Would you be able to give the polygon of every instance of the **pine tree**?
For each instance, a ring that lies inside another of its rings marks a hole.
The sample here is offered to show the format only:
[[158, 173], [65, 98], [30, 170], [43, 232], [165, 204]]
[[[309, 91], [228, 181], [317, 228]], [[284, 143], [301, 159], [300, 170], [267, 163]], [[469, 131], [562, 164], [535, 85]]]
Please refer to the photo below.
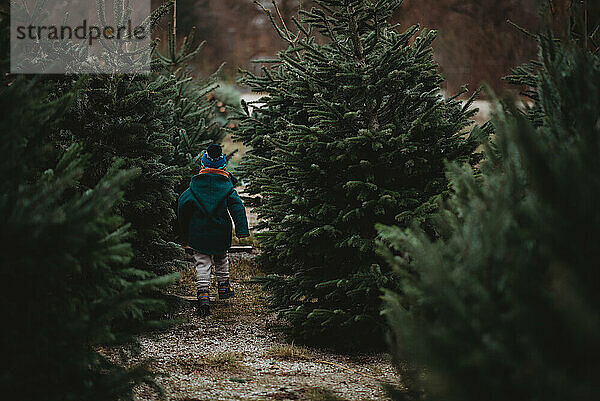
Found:
[[470, 167], [453, 166], [449, 173], [455, 194], [439, 213], [437, 226], [444, 239], [432, 242], [421, 229], [382, 228], [382, 235], [390, 247], [384, 252], [401, 277], [401, 294], [386, 294], [386, 313], [394, 335], [392, 343], [399, 366], [403, 366], [404, 385], [410, 391], [395, 391], [395, 400], [437, 399], [450, 400], [591, 400], [597, 398], [600, 315], [599, 239], [600, 167], [600, 58], [574, 38], [560, 44], [548, 33], [539, 36], [540, 52], [535, 71], [530, 67], [516, 69], [510, 80], [532, 84], [530, 93], [537, 103], [524, 114], [509, 102], [499, 109], [494, 119], [495, 141], [488, 145], [480, 175], [474, 176]]
[[135, 253], [132, 266], [156, 273], [170, 272], [181, 254], [180, 248], [168, 239], [174, 238], [173, 223], [175, 216], [173, 206], [176, 195], [174, 188], [179, 179], [176, 168], [167, 164], [174, 151], [170, 136], [172, 104], [167, 98], [174, 94], [173, 82], [154, 80], [147, 76], [114, 75], [86, 75], [67, 87], [69, 91], [80, 87], [74, 102], [61, 126], [63, 135], [60, 140], [68, 146], [73, 142], [81, 143], [92, 156], [81, 182], [86, 188], [93, 188], [105, 174], [116, 158], [122, 159], [126, 168], [139, 168], [141, 173], [125, 189], [124, 201], [118, 205], [121, 214], [132, 227], [133, 235], [131, 240]]
[[194, 27], [188, 36], [184, 37], [181, 47], [177, 49], [177, 42], [176, 33], [170, 23], [167, 32], [167, 49], [164, 55], [158, 50], [155, 54], [155, 64], [158, 71], [154, 80], [170, 83], [175, 90], [169, 94], [169, 103], [173, 109], [171, 113], [172, 125], [170, 136], [174, 150], [168, 164], [172, 166], [177, 166], [180, 179], [176, 186], [176, 190], [178, 194], [184, 191], [189, 184], [190, 177], [200, 169], [200, 156], [208, 144], [220, 142], [223, 138], [224, 134], [222, 127], [227, 123], [227, 119], [220, 116], [226, 112], [220, 113], [217, 109], [217, 101], [212, 93], [219, 88], [217, 81], [219, 70], [204, 79], [194, 77], [187, 63], [199, 54], [205, 42], [198, 43], [196, 30]]
[[[292, 334], [297, 338], [352, 345], [354, 340], [363, 340], [363, 344], [377, 344], [384, 326], [379, 316], [381, 287], [395, 288], [394, 277], [375, 251], [375, 223], [408, 225], [414, 219], [430, 231], [429, 217], [436, 208], [436, 199], [449, 196], [443, 167], [446, 160], [476, 162], [477, 130], [468, 133], [472, 111], [467, 111], [473, 98], [464, 106], [455, 98], [444, 100], [440, 89], [441, 77], [433, 60], [431, 44], [437, 33], [414, 26], [401, 33], [387, 22], [402, 1], [319, 0], [311, 11], [301, 10], [302, 22], [293, 19], [297, 33], [292, 33], [286, 24], [278, 25], [268, 11], [278, 33], [290, 45], [274, 59], [258, 61], [266, 64], [259, 76], [246, 71], [241, 81], [254, 91], [267, 93], [251, 114], [244, 103], [245, 114], [240, 117], [238, 136], [250, 149], [243, 165], [249, 193], [261, 195], [257, 210], [266, 230], [259, 234], [263, 252], [261, 258], [264, 266], [274, 274], [264, 280], [271, 293], [273, 303], [292, 326]], [[315, 38], [316, 31], [326, 39], [320, 45]]]
[[[0, 386], [5, 397], [23, 400], [112, 400], [132, 398], [132, 387], [137, 383], [150, 382], [151, 374], [142, 364], [126, 368], [100, 351], [101, 347], [122, 346], [124, 350], [135, 350], [134, 335], [141, 325], [152, 324], [139, 322], [143, 311], [158, 311], [163, 303], [141, 295], [150, 290], [156, 290], [171, 281], [174, 277], [149, 278], [147, 273], [128, 267], [132, 252], [128, 241], [129, 229], [115, 213], [114, 206], [122, 199], [124, 186], [136, 175], [136, 170], [122, 170], [113, 164], [93, 188], [81, 192], [80, 181], [90, 159], [75, 143], [55, 162], [51, 161], [53, 154], [50, 135], [74, 96], [70, 92], [51, 101], [46, 90], [50, 85], [38, 78], [15, 77], [7, 74], [2, 77], [0, 88], [0, 106], [6, 114], [1, 122], [3, 138], [0, 148], [0, 169], [3, 179], [0, 185], [0, 214], [3, 220], [0, 237], [3, 266], [1, 313], [6, 322], [1, 335], [3, 362]], [[44, 164], [53, 164], [52, 169], [42, 170]]]
[[[123, 159], [125, 168], [138, 168], [142, 173], [125, 188], [124, 201], [118, 205], [120, 213], [131, 226], [133, 234], [131, 240], [134, 251], [132, 266], [158, 274], [171, 272], [182, 265], [183, 253], [181, 247], [175, 243], [175, 211], [176, 199], [184, 184], [188, 182], [192, 171], [197, 169], [197, 157], [202, 146], [209, 141], [219, 141], [222, 137], [221, 126], [210, 123], [212, 103], [204, 96], [214, 88], [212, 76], [206, 83], [194, 82], [185, 68], [185, 63], [199, 52], [191, 36], [178, 51], [174, 37], [169, 36], [169, 51], [166, 56], [155, 54], [153, 65], [155, 72], [149, 75], [127, 75], [121, 74], [87, 75], [75, 81], [63, 80], [58, 82], [56, 91], [74, 91], [77, 96], [62, 125], [56, 140], [66, 147], [74, 142], [81, 143], [91, 155], [90, 165], [82, 179], [82, 185], [92, 189], [117, 158]], [[172, 8], [172, 1], [155, 10], [151, 19], [155, 23]]]

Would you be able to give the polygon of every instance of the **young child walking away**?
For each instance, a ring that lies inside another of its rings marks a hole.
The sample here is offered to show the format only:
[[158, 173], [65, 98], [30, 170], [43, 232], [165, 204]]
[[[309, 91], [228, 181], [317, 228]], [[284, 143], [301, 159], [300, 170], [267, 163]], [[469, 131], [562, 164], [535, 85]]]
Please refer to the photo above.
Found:
[[211, 144], [206, 150], [202, 158], [202, 168], [198, 174], [192, 177], [189, 188], [180, 195], [178, 202], [178, 218], [181, 230], [183, 243], [193, 254], [195, 260], [198, 307], [198, 313], [203, 316], [210, 314], [209, 299], [210, 271], [213, 264], [218, 286], [219, 299], [225, 299], [233, 297], [234, 293], [230, 286], [229, 275], [229, 266], [226, 252], [231, 245], [232, 235], [232, 217], [235, 224], [235, 231], [238, 238], [249, 236], [248, 224], [243, 203], [233, 186], [238, 182], [226, 169], [226, 159], [219, 145]]

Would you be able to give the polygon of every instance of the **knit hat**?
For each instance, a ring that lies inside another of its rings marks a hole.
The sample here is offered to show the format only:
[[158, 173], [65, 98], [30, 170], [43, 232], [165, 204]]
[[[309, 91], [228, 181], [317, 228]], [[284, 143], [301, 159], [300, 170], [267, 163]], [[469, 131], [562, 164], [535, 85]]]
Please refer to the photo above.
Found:
[[216, 144], [212, 144], [207, 147], [206, 151], [203, 156], [201, 162], [203, 168], [213, 168], [220, 169], [224, 168], [226, 164], [226, 160], [225, 156], [222, 152], [222, 147]]

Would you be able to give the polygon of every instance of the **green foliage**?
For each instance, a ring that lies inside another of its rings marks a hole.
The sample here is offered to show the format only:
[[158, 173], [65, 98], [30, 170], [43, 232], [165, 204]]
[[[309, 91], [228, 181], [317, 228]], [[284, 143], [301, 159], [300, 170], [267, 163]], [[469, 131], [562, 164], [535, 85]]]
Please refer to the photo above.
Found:
[[194, 28], [188, 36], [184, 37], [181, 47], [177, 49], [176, 38], [171, 27], [169, 27], [167, 41], [168, 45], [165, 54], [156, 51], [155, 64], [157, 69], [156, 80], [165, 82], [173, 86], [171, 92], [164, 95], [169, 98], [169, 105], [173, 109], [170, 116], [172, 118], [170, 136], [174, 151], [168, 164], [177, 167], [180, 178], [175, 188], [178, 194], [184, 191], [189, 184], [190, 177], [200, 169], [200, 157], [202, 152], [208, 144], [221, 142], [224, 135], [222, 128], [227, 123], [226, 112], [220, 113], [214, 93], [220, 87], [217, 83], [218, 71], [203, 80], [193, 76], [191, 69], [186, 63], [198, 55], [205, 42], [198, 43], [197, 32]]
[[[250, 194], [259, 194], [256, 211], [263, 220], [265, 231], [258, 234], [263, 250], [261, 258], [266, 268], [276, 274], [262, 280], [271, 292], [273, 302], [292, 325], [294, 337], [352, 346], [357, 339], [364, 345], [379, 344], [384, 325], [380, 316], [380, 287], [396, 288], [395, 279], [387, 266], [375, 252], [375, 223], [408, 225], [414, 219], [430, 230], [429, 217], [436, 208], [436, 199], [449, 196], [443, 167], [446, 159], [473, 163], [479, 158], [473, 153], [477, 145], [476, 131], [466, 131], [473, 113], [455, 99], [444, 100], [440, 90], [442, 80], [432, 56], [431, 44], [437, 33], [413, 26], [401, 34], [385, 21], [399, 7], [400, 1], [316, 1], [318, 8], [302, 12], [303, 23], [294, 20], [298, 33], [292, 35], [285, 26], [274, 25], [289, 47], [272, 60], [263, 60], [262, 76], [246, 72], [241, 81], [257, 92], [267, 93], [251, 114], [244, 103], [245, 113], [240, 118], [238, 136], [250, 150], [242, 166]], [[325, 38], [325, 44], [316, 43], [313, 31], [319, 31]]]
[[443, 239], [432, 242], [421, 229], [381, 228], [382, 236], [391, 247], [383, 252], [398, 272], [402, 285], [400, 294], [386, 293], [386, 313], [394, 335], [392, 343], [408, 392], [395, 391], [395, 399], [494, 400], [591, 400], [597, 398], [600, 316], [599, 255], [600, 199], [600, 60], [598, 55], [570, 43], [558, 44], [550, 35], [540, 35], [539, 70], [530, 81], [537, 104], [525, 115], [510, 105], [499, 109], [493, 121], [496, 135], [495, 142], [488, 144], [480, 175], [474, 176], [470, 168], [453, 165], [449, 173], [455, 194], [439, 212], [437, 227], [445, 234]]
[[158, 75], [153, 79], [158, 82], [163, 82], [170, 87], [163, 95], [168, 101], [167, 105], [171, 108], [169, 115], [169, 138], [173, 149], [170, 156], [165, 159], [165, 163], [175, 168], [178, 178], [175, 187], [175, 193], [180, 194], [189, 184], [190, 177], [199, 171], [201, 154], [208, 144], [220, 142], [224, 135], [222, 128], [225, 122], [220, 120], [215, 110], [215, 100], [210, 94], [217, 87], [215, 75], [203, 80], [193, 78], [185, 68], [181, 67], [170, 73], [166, 70]]
[[125, 368], [99, 351], [101, 347], [135, 345], [133, 334], [140, 328], [142, 312], [162, 309], [162, 303], [142, 295], [173, 280], [173, 276], [150, 279], [147, 273], [128, 267], [132, 254], [128, 228], [114, 212], [114, 207], [123, 197], [123, 188], [136, 174], [136, 170], [121, 170], [118, 165], [112, 165], [93, 187], [81, 192], [81, 183], [90, 158], [82, 153], [80, 145], [72, 145], [51, 168], [42, 172], [38, 158], [48, 152], [49, 135], [74, 97], [71, 93], [49, 102], [45, 82], [6, 76], [0, 88], [0, 105], [6, 113], [1, 122], [3, 139], [0, 149], [0, 170], [4, 178], [0, 186], [0, 214], [3, 220], [0, 236], [2, 247], [3, 268], [1, 313], [8, 323], [3, 327], [1, 336], [3, 363], [0, 385], [3, 395], [24, 400], [105, 400], [130, 399], [132, 386], [141, 382], [151, 382], [149, 373], [142, 364]]
[[[198, 156], [206, 143], [220, 141], [223, 135], [219, 124], [214, 116], [214, 103], [205, 96], [215, 88], [215, 75], [203, 81], [194, 79], [184, 64], [197, 54], [201, 47], [192, 33], [178, 50], [174, 35], [170, 31], [167, 54], [155, 53], [153, 64], [155, 72], [149, 75], [132, 75], [112, 74], [83, 76], [77, 80], [66, 78], [57, 81], [54, 92], [75, 92], [76, 98], [54, 140], [66, 147], [73, 143], [82, 143], [91, 156], [90, 163], [80, 183], [86, 188], [93, 188], [108, 170], [116, 158], [123, 159], [124, 167], [140, 169], [140, 173], [125, 189], [124, 200], [117, 205], [120, 213], [131, 226], [132, 232], [131, 241], [134, 252], [132, 266], [158, 274], [171, 272], [182, 265], [183, 253], [180, 246], [175, 243], [175, 206], [177, 196], [189, 182], [189, 178], [198, 168]], [[166, 3], [153, 14], [153, 20], [168, 11], [173, 3]]]
[[[171, 271], [181, 253], [179, 247], [171, 242], [176, 194], [174, 189], [188, 169], [189, 158], [178, 158], [186, 149], [179, 144], [182, 130], [194, 131], [195, 139], [220, 138], [220, 129], [206, 130], [202, 116], [206, 109], [201, 84], [190, 85], [183, 96], [181, 89], [191, 78], [173, 73], [155, 74], [149, 76], [100, 75], [52, 77], [46, 80], [18, 78], [7, 74], [2, 78], [0, 100], [3, 111], [0, 170], [2, 174], [0, 209], [5, 222], [0, 232], [4, 265], [2, 290], [6, 299], [2, 307], [3, 315], [11, 322], [2, 332], [4, 364], [0, 378], [0, 386], [7, 397], [17, 393], [19, 399], [70, 400], [105, 400], [132, 399], [132, 386], [144, 382], [153, 386], [152, 375], [143, 364], [132, 365], [127, 359], [138, 347], [134, 335], [144, 328], [158, 328], [167, 323], [149, 320], [149, 316], [164, 316], [164, 302], [156, 298], [161, 288], [174, 280], [176, 275], [160, 276], [153, 274]], [[7, 19], [3, 17], [0, 55], [8, 54]], [[6, 69], [6, 58], [0, 60]], [[193, 100], [187, 106], [186, 96]], [[158, 12], [165, 13], [165, 5]]]
[[[91, 51], [88, 43], [76, 43], [69, 40], [40, 40], [40, 41], [20, 43], [18, 47], [18, 56], [12, 59], [17, 71], [42, 71], [49, 74], [55, 74], [65, 72], [69, 74], [77, 74], [83, 72], [93, 72], [97, 73], [118, 72], [136, 73], [143, 70], [147, 72], [149, 67], [152, 63], [152, 51], [156, 44], [135, 43], [135, 41], [107, 40], [102, 41], [102, 51]], [[85, 16], [89, 12], [96, 13], [99, 22], [103, 26], [127, 26], [131, 21], [131, 16], [135, 7], [127, 0], [112, 0], [107, 8], [106, 0], [96, 0], [96, 10], [87, 10], [88, 4], [74, 4], [77, 2], [68, 2], [73, 15]], [[11, 18], [23, 26], [44, 27], [56, 25], [57, 21], [53, 18], [48, 22], [48, 18], [51, 14], [46, 0], [33, 0], [27, 3], [21, 2], [11, 2], [10, 7]], [[169, 0], [153, 10], [149, 16], [138, 22], [145, 32], [151, 32], [155, 30], [159, 21], [173, 7], [173, 0]], [[70, 15], [66, 12], [62, 24], [71, 24], [81, 22], [72, 20]]]
[[106, 173], [116, 158], [123, 159], [124, 167], [140, 169], [140, 173], [125, 189], [124, 200], [118, 206], [120, 213], [131, 226], [133, 233], [131, 240], [134, 251], [132, 266], [156, 273], [170, 272], [182, 253], [179, 247], [168, 239], [173, 238], [173, 222], [175, 218], [173, 207], [176, 197], [174, 188], [179, 179], [177, 168], [168, 164], [174, 152], [174, 147], [171, 140], [173, 102], [169, 100], [175, 89], [176, 81], [142, 76], [109, 75], [95, 75], [81, 77], [77, 82], [64, 84], [68, 90], [76, 90], [76, 98], [61, 127], [63, 136], [59, 139], [68, 145], [73, 142], [82, 143], [91, 156], [90, 163], [82, 178], [81, 184], [87, 188], [93, 188]]

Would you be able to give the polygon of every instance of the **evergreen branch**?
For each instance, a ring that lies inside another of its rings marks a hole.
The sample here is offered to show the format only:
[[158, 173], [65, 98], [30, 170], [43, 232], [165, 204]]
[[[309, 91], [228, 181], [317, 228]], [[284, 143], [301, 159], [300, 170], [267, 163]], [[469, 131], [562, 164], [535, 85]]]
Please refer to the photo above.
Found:
[[253, 0], [254, 4], [255, 4], [266, 14], [270, 21], [272, 25], [278, 34], [280, 38], [292, 45], [293, 43], [289, 36], [278, 26], [273, 16], [272, 12], [265, 7], [263, 6], [261, 2], [257, 0]]
[[523, 27], [515, 23], [509, 19], [506, 22], [510, 25], [512, 26], [520, 32], [524, 34], [528, 37], [533, 39], [537, 39], [537, 35], [533, 34]]
[[465, 103], [462, 109], [462, 111], [463, 113], [467, 111], [471, 106], [477, 98], [481, 92], [483, 88], [484, 87], [479, 87], [469, 98]]
[[364, 65], [365, 61], [361, 39], [359, 34], [355, 15], [352, 9], [350, 9], [350, 6], [346, 6], [346, 11], [348, 15], [350, 33], [351, 33], [350, 39], [352, 40], [355, 55], [358, 60]]
[[287, 27], [286, 23], [283, 17], [275, 0], [272, 0], [272, 4], [277, 13], [279, 18], [286, 33], [287, 37], [291, 44], [292, 43], [296, 40], [292, 40], [292, 36], [290, 32]]
[[324, 12], [320, 10], [316, 10], [313, 12], [317, 14], [312, 14], [310, 15], [315, 15], [319, 18], [320, 18], [326, 29], [328, 33], [329, 38], [333, 41], [333, 43], [340, 52], [345, 53], [342, 47], [333, 31], [331, 27], [328, 19]]
[[312, 28], [310, 26], [308, 32], [304, 26], [303, 26], [301, 22], [296, 19], [295, 16], [292, 16], [292, 21], [298, 29], [300, 33], [301, 32], [305, 34], [304, 35], [308, 38], [311, 37], [311, 32]]

